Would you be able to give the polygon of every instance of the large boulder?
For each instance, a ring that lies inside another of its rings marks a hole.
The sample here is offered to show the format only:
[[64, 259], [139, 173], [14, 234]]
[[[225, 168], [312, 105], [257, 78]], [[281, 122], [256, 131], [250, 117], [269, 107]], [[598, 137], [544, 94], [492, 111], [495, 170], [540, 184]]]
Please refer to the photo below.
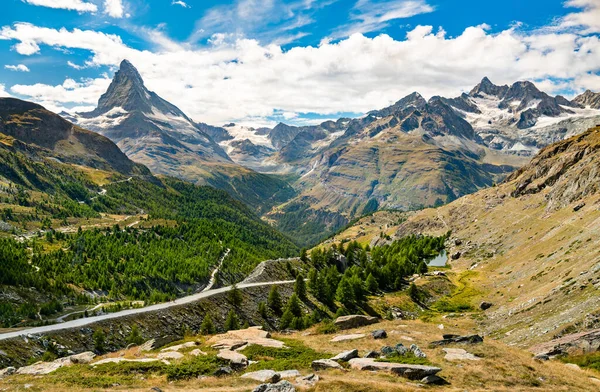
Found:
[[381, 362], [377, 362], [373, 359], [365, 358], [356, 358], [349, 361], [349, 363], [352, 369], [367, 371], [387, 371], [400, 376], [414, 380], [418, 380], [428, 376], [434, 375], [441, 371], [441, 368], [431, 366]]
[[347, 362], [351, 359], [360, 357], [359, 356], [357, 348], [352, 350], [346, 351], [339, 354], [331, 358], [332, 360], [336, 361], [340, 361]]
[[376, 330], [371, 333], [374, 339], [383, 339], [387, 338], [387, 334], [385, 330]]
[[296, 392], [295, 387], [288, 381], [284, 380], [277, 383], [262, 384], [255, 388], [252, 392]]
[[334, 323], [339, 329], [343, 330], [356, 328], [360, 327], [374, 324], [380, 321], [375, 317], [360, 315], [350, 315], [348, 316], [342, 316], [337, 318]]
[[342, 370], [343, 368], [339, 363], [333, 360], [329, 359], [319, 359], [321, 360], [316, 360], [312, 362], [311, 367], [315, 371], [331, 369], [337, 369]]
[[229, 361], [231, 368], [237, 369], [244, 368], [248, 366], [248, 360], [246, 356], [240, 353], [231, 350], [223, 349], [217, 354], [217, 358]]
[[4, 377], [9, 376], [15, 373], [16, 372], [16, 368], [14, 367], [8, 367], [1, 370], [0, 371], [0, 379]]

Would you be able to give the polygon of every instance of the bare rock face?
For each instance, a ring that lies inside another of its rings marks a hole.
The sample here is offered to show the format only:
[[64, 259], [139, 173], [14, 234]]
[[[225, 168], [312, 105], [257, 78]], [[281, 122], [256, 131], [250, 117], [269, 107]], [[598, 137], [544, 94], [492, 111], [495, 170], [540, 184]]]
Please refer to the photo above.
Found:
[[588, 353], [598, 351], [600, 350], [600, 329], [596, 329], [594, 330], [567, 335], [549, 342], [534, 346], [530, 348], [530, 351], [540, 357], [550, 357], [565, 354]]
[[357, 328], [360, 327], [374, 324], [380, 321], [375, 317], [360, 315], [350, 315], [348, 316], [342, 316], [337, 318], [334, 323], [341, 330]]
[[416, 380], [429, 376], [434, 375], [441, 371], [442, 369], [437, 367], [421, 365], [404, 364], [383, 362], [377, 362], [373, 359], [367, 358], [356, 358], [349, 361], [352, 369], [367, 371], [388, 371], [392, 373], [409, 379]]

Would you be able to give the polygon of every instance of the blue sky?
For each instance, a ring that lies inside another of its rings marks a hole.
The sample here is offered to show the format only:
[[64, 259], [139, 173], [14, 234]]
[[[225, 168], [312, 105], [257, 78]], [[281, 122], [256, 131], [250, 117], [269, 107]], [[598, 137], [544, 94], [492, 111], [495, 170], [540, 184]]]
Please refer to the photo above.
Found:
[[38, 101], [53, 110], [82, 110], [93, 107], [123, 56], [128, 58], [140, 71], [150, 88], [182, 108], [197, 120], [215, 123], [230, 121], [266, 124], [284, 120], [295, 124], [347, 115], [357, 115], [392, 102], [415, 90], [427, 97], [433, 95], [456, 95], [469, 88], [486, 75], [498, 83], [509, 83], [521, 79], [534, 79], [546, 92], [573, 95], [587, 88], [600, 90], [600, 42], [600, 0], [515, 0], [493, 1], [457, 0], [238, 0], [234, 1], [196, 0], [179, 1], [167, 0], [5, 0], [0, 18], [0, 85], [0, 93]]

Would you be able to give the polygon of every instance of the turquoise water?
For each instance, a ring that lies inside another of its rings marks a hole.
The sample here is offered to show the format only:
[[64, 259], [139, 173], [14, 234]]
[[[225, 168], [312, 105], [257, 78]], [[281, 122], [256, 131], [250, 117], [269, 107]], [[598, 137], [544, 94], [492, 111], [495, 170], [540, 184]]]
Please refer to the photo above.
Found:
[[447, 255], [446, 250], [442, 250], [439, 255], [434, 258], [428, 262], [427, 266], [437, 267], [441, 267], [446, 266], [448, 260], [448, 256]]

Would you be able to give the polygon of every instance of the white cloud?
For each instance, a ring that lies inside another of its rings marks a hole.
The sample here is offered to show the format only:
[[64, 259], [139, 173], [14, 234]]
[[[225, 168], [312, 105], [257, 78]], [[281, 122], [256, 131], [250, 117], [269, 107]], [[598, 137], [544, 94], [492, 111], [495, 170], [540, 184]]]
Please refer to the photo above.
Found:
[[560, 19], [559, 28], [577, 28], [582, 29], [586, 33], [596, 33], [600, 32], [600, 0], [568, 0], [564, 5], [568, 7], [580, 8], [584, 10], [579, 12], [571, 13]]
[[192, 7], [185, 2], [180, 0], [173, 0], [171, 4], [174, 5], [178, 5], [184, 8], [190, 8]]
[[80, 12], [91, 12], [93, 13], [97, 11], [97, 6], [94, 4], [89, 2], [85, 2], [81, 0], [22, 0], [25, 2], [32, 5], [41, 6], [58, 9], [74, 10]]
[[434, 7], [428, 4], [426, 0], [388, 0], [382, 1], [362, 0], [358, 0], [353, 9], [351, 17], [352, 23], [339, 28], [331, 35], [334, 39], [346, 37], [356, 33], [366, 33], [376, 31], [388, 26], [391, 21], [395, 20], [409, 18], [421, 14], [429, 13], [434, 11]]
[[5, 90], [5, 86], [4, 84], [0, 84], [0, 97], [11, 97], [11, 95]]
[[104, 0], [104, 13], [114, 18], [122, 18], [126, 16], [124, 6], [122, 0]]
[[19, 65], [5, 65], [5, 67], [3, 68], [8, 69], [13, 71], [24, 72], [30, 72], [30, 70], [26, 65], [22, 64], [17, 64]]
[[[88, 50], [91, 54], [84, 66], [116, 66], [124, 59], [130, 60], [139, 70], [149, 88], [176, 105], [198, 121], [220, 124], [232, 121], [240, 123], [264, 123], [266, 118], [275, 115], [292, 116], [296, 113], [317, 113], [330, 118], [341, 111], [361, 113], [383, 107], [414, 91], [418, 91], [427, 98], [434, 95], [455, 96], [470, 89], [486, 75], [497, 84], [511, 83], [518, 80], [541, 81], [541, 87], [550, 92], [566, 90], [600, 89], [600, 37], [574, 31], [523, 31], [517, 25], [499, 33], [491, 33], [485, 25], [467, 28], [457, 37], [448, 37], [442, 30], [429, 26], [416, 26], [404, 39], [396, 40], [384, 34], [370, 39], [358, 33], [337, 42], [324, 41], [317, 47], [295, 47], [285, 52], [279, 45], [265, 44], [233, 33], [216, 35], [209, 46], [198, 48], [190, 45], [173, 42], [158, 31], [153, 39], [160, 47], [153, 51], [133, 49], [124, 44], [119, 36], [88, 30], [57, 30], [20, 23], [0, 29], [0, 39], [14, 40], [18, 53], [44, 50], [45, 45], [57, 48]], [[97, 79], [84, 81], [68, 80], [56, 87], [43, 84], [13, 86], [11, 92], [37, 101], [50, 108], [94, 105], [109, 83], [108, 77], [103, 76]], [[301, 115], [293, 121], [304, 121]]]

